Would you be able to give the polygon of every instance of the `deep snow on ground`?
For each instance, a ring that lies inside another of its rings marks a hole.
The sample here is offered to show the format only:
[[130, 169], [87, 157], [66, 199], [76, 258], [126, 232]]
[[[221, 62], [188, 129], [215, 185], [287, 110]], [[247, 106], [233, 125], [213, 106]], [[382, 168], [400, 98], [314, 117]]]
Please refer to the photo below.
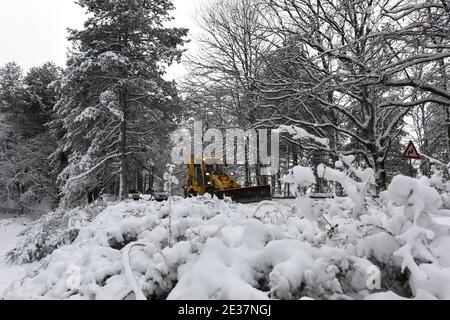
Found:
[[[163, 203], [148, 201], [100, 202], [86, 207], [49, 213], [29, 227], [8, 256], [12, 266], [0, 265], [0, 272], [9, 278], [0, 293], [0, 299], [173, 299], [177, 300], [208, 299], [230, 300], [301, 299], [450, 299], [450, 212], [448, 206], [450, 183], [436, 177], [415, 179], [402, 176], [395, 177], [389, 188], [378, 197], [372, 196], [373, 171], [353, 167], [338, 170], [319, 165], [319, 176], [340, 184], [349, 196], [330, 199], [313, 200], [300, 189], [314, 182], [308, 169], [292, 170], [290, 180], [299, 187], [299, 197], [294, 201], [268, 201], [247, 205], [233, 203], [228, 199], [223, 201], [209, 196], [186, 199], [175, 197]], [[10, 250], [19, 229], [13, 219], [4, 225], [5, 234], [12, 233], [5, 248]]]
[[[352, 202], [347, 198], [320, 200], [315, 203], [332, 225], [341, 224], [334, 234], [325, 222], [308, 220], [299, 215], [295, 207], [285, 203], [269, 202], [245, 205], [199, 197], [195, 199], [174, 198], [172, 204], [143, 201], [111, 203], [96, 217], [80, 216], [82, 209], [70, 214], [74, 220], [68, 224], [72, 230], [79, 229], [78, 235], [73, 243], [62, 245], [36, 264], [11, 267], [1, 266], [1, 276], [8, 279], [8, 290], [0, 290], [0, 299], [132, 299], [136, 298], [157, 299], [290, 299], [314, 298], [319, 299], [400, 299], [402, 295], [422, 299], [450, 299], [449, 255], [438, 248], [450, 248], [447, 236], [434, 246], [439, 254], [440, 264], [420, 264], [418, 269], [429, 274], [423, 280], [419, 276], [408, 279], [401, 271], [402, 260], [393, 256], [403, 243], [391, 234], [367, 225], [399, 225], [402, 207], [392, 208], [395, 216], [384, 215], [373, 203], [369, 214], [357, 219], [351, 217]], [[35, 236], [37, 224], [29, 230], [29, 235], [22, 239], [15, 261], [27, 262], [29, 252], [37, 249], [30, 239]], [[378, 261], [383, 268], [383, 289], [371, 290], [367, 288], [372, 266]], [[1, 227], [14, 237], [24, 227], [12, 222]], [[26, 276], [23, 280], [18, 281], [18, 276]], [[448, 234], [449, 227], [442, 226]], [[79, 270], [78, 278], [72, 278]], [[437, 217], [445, 222], [448, 218]], [[173, 226], [169, 232], [169, 221]], [[12, 242], [5, 249], [11, 249]], [[172, 213], [169, 220], [169, 208]]]
[[6, 254], [18, 244], [20, 233], [24, 231], [31, 222], [28, 218], [0, 214], [0, 297], [2, 297], [5, 291], [11, 283], [25, 275], [25, 267], [20, 265], [7, 263]]

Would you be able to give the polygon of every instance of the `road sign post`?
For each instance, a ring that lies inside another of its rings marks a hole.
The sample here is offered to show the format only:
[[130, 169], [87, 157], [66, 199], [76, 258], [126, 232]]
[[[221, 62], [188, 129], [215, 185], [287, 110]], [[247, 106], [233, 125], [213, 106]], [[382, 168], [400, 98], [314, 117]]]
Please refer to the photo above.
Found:
[[403, 154], [402, 158], [404, 159], [408, 159], [410, 164], [411, 172], [411, 177], [414, 177], [414, 170], [412, 161], [415, 160], [421, 160], [421, 158], [420, 154], [417, 149], [413, 141], [409, 141], [408, 145]]

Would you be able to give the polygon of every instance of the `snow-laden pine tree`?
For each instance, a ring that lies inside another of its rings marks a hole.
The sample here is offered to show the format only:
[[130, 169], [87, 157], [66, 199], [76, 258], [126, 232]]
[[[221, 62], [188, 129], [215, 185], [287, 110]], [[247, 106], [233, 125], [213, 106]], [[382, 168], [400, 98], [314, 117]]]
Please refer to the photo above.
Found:
[[14, 106], [21, 102], [21, 94], [23, 90], [23, 70], [16, 62], [11, 62], [6, 64], [0, 68], [0, 107], [7, 108], [11, 111], [13, 110]]
[[4, 108], [0, 107], [0, 204], [13, 209], [20, 209], [23, 213], [29, 209], [38, 208], [43, 209], [52, 207], [58, 199], [55, 193], [55, 177], [50, 172], [48, 157], [53, 153], [55, 145], [50, 139], [48, 129], [45, 125], [52, 117], [51, 109], [59, 97], [59, 91], [49, 85], [57, 80], [60, 76], [60, 69], [52, 63], [47, 63], [42, 66], [31, 68], [25, 77], [20, 66], [14, 63], [7, 63], [0, 71], [0, 98], [3, 102]]
[[[168, 28], [164, 25], [172, 19], [170, 15], [173, 5], [171, 0], [81, 0], [77, 3], [85, 9], [89, 17], [82, 30], [70, 30], [69, 40], [73, 41], [73, 49], [68, 60], [68, 66], [62, 82], [63, 97], [55, 106], [56, 120], [51, 123], [55, 137], [59, 140], [58, 148], [53, 157], [54, 163], [59, 165], [60, 174], [58, 179], [62, 195], [63, 205], [70, 206], [85, 202], [87, 194], [108, 188], [123, 197], [127, 196], [129, 187], [130, 161], [140, 157], [145, 149], [145, 139], [153, 132], [159, 130], [154, 124], [172, 120], [177, 94], [174, 84], [163, 79], [165, 67], [181, 57], [182, 51], [179, 47], [184, 43], [183, 37], [188, 33], [186, 29]], [[118, 176], [119, 186], [114, 187]]]

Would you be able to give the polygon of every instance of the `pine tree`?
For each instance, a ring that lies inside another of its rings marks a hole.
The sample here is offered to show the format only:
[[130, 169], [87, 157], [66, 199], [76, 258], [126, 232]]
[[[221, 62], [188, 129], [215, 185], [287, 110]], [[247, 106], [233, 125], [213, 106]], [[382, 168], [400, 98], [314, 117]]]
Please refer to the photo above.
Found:
[[29, 102], [25, 111], [29, 115], [34, 117], [34, 121], [41, 130], [45, 130], [45, 124], [51, 121], [53, 108], [58, 100], [58, 91], [55, 85], [57, 80], [61, 77], [62, 69], [52, 62], [48, 62], [40, 66], [31, 68], [25, 77], [24, 81], [29, 97]]
[[23, 70], [18, 64], [14, 62], [10, 62], [0, 69], [0, 106], [2, 106], [12, 111], [17, 104], [20, 103], [23, 92]]
[[4, 123], [8, 125], [5, 129], [0, 126], [0, 141], [0, 201], [8, 206], [25, 210], [39, 203], [39, 207], [43, 208], [43, 204], [51, 207], [58, 201], [55, 190], [55, 177], [50, 174], [48, 156], [53, 153], [55, 146], [54, 142], [50, 139], [48, 129], [45, 125], [52, 117], [52, 109], [59, 95], [57, 88], [53, 88], [49, 85], [59, 79], [60, 69], [52, 63], [47, 63], [40, 67], [32, 68], [24, 78], [21, 67], [16, 64], [10, 63], [0, 70], [2, 87], [1, 94], [7, 107], [3, 112]]
[[74, 45], [61, 86], [63, 91], [63, 96], [55, 108], [57, 119], [51, 123], [55, 137], [61, 140], [53, 159], [64, 167], [59, 178], [66, 204], [78, 204], [82, 199], [83, 194], [108, 187], [115, 181], [116, 175], [120, 177], [118, 194], [123, 198], [129, 194], [129, 162], [141, 153], [145, 147], [142, 142], [155, 128], [155, 123], [174, 118], [177, 93], [174, 84], [163, 80], [164, 67], [181, 58], [182, 50], [178, 48], [184, 43], [183, 37], [187, 34], [187, 29], [167, 28], [163, 25], [171, 19], [169, 12], [174, 8], [171, 0], [79, 0], [79, 5], [86, 9], [89, 18], [85, 23], [84, 30], [71, 30], [69, 39]]

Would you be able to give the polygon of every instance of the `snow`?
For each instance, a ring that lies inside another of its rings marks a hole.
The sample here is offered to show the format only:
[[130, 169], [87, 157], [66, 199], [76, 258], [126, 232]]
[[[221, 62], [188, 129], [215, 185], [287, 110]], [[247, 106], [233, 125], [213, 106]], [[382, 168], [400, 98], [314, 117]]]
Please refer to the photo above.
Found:
[[14, 248], [17, 243], [20, 233], [24, 231], [30, 222], [27, 218], [20, 218], [13, 216], [0, 214], [0, 298], [12, 283], [12, 282], [24, 275], [25, 269], [19, 265], [11, 265], [7, 263], [7, 253]]
[[316, 180], [313, 172], [311, 168], [307, 167], [298, 166], [293, 169], [293, 176], [295, 183], [296, 183], [301, 186], [310, 186], [316, 183]]
[[109, 51], [103, 53], [98, 56], [98, 60], [100, 65], [102, 69], [106, 69], [110, 67], [117, 67], [127, 65], [129, 62], [128, 58], [117, 53], [115, 52]]
[[[438, 200], [439, 194], [427, 179], [395, 178], [381, 199], [375, 201], [367, 191], [372, 181], [371, 170], [348, 166], [349, 159], [344, 159], [340, 171], [320, 165], [318, 175], [346, 186], [350, 196], [330, 199], [312, 199], [302, 195], [292, 202], [266, 201], [255, 204], [238, 204], [208, 196], [189, 199], [174, 197], [163, 203], [148, 201], [103, 202], [66, 212], [51, 213], [31, 225], [22, 237], [16, 235], [26, 227], [14, 220], [8, 220], [1, 227], [11, 242], [3, 244], [2, 251], [9, 251], [15, 246], [11, 265], [1, 264], [0, 299], [118, 299], [172, 299], [264, 300], [271, 299], [301, 300], [316, 299], [368, 299], [450, 299], [450, 224], [448, 212]], [[313, 181], [314, 173], [311, 169], [298, 167], [291, 172], [292, 181], [304, 186]]]
[[425, 211], [433, 213], [440, 209], [443, 204], [442, 198], [436, 189], [431, 186], [428, 179], [424, 178], [417, 180], [409, 177], [401, 176], [397, 176], [393, 180], [387, 192], [384, 196], [391, 200], [398, 205], [405, 205], [404, 211], [405, 215], [414, 219], [417, 221]]
[[350, 168], [334, 169], [330, 168], [322, 164], [318, 166], [317, 171], [318, 176], [329, 181], [335, 182], [341, 185], [348, 196], [354, 203], [354, 212], [356, 216], [364, 212], [365, 202], [366, 197], [375, 182], [375, 175], [373, 169], [369, 168], [365, 169], [352, 167], [349, 161], [354, 161], [354, 157], [342, 157], [343, 161]]
[[17, 236], [26, 228], [28, 221], [23, 218], [18, 218], [14, 216], [8, 215], [4, 215], [0, 214], [0, 227], [2, 231], [1, 233], [0, 248], [0, 254], [1, 256], [5, 255], [8, 251], [13, 249], [16, 244]]
[[291, 135], [293, 139], [298, 140], [306, 139], [307, 140], [311, 140], [320, 145], [328, 147], [329, 145], [329, 140], [327, 139], [321, 138], [312, 134], [309, 133], [305, 130], [296, 126], [280, 126], [279, 129], [280, 133], [286, 132], [287, 133]]
[[445, 300], [450, 300], [450, 268], [439, 267], [434, 264], [426, 265], [428, 264], [423, 264], [418, 267], [422, 273], [426, 275], [426, 278], [419, 279], [416, 277], [412, 277], [411, 282], [413, 293], [416, 293], [420, 290], [427, 293], [429, 296], [433, 296], [438, 299]]

